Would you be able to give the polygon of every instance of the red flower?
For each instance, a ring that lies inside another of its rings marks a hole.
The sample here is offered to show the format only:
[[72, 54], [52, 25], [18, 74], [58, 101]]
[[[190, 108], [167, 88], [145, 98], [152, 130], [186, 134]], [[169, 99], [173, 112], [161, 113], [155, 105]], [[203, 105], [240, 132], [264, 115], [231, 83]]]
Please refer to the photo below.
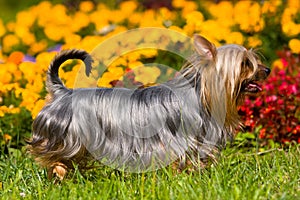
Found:
[[277, 96], [275, 95], [270, 95], [272, 96], [267, 96], [266, 99], [266, 103], [268, 103], [273, 102], [277, 100]]
[[281, 61], [284, 67], [287, 67], [289, 64], [287, 60], [283, 58], [281, 58]]
[[266, 130], [267, 129], [263, 128], [260, 130], [259, 137], [261, 139], [265, 138]]

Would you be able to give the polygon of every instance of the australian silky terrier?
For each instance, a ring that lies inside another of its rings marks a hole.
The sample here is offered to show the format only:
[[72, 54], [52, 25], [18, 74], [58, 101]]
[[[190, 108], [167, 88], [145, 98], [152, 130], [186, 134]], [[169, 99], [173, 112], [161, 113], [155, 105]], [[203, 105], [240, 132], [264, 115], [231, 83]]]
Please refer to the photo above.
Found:
[[224, 146], [227, 140], [232, 138], [234, 131], [241, 126], [238, 114], [238, 107], [242, 102], [245, 95], [259, 93], [262, 89], [258, 82], [266, 79], [271, 70], [264, 66], [255, 52], [238, 45], [225, 45], [217, 48], [202, 36], [194, 35], [194, 53], [180, 71], [179, 75], [162, 84], [144, 88], [133, 89], [119, 88], [92, 88], [70, 89], [65, 87], [58, 75], [59, 66], [68, 59], [79, 59], [85, 62], [86, 75], [90, 74], [93, 60], [87, 52], [80, 50], [66, 50], [59, 53], [54, 59], [48, 68], [46, 84], [50, 99], [33, 122], [33, 135], [29, 143], [30, 152], [42, 166], [47, 168], [50, 177], [54, 174], [62, 179], [69, 169], [73, 169], [75, 164], [82, 168], [86, 167], [88, 161], [92, 159], [118, 169], [122, 169], [134, 172], [149, 170], [164, 166], [171, 163], [177, 163], [180, 169], [184, 168], [187, 163], [195, 167], [202, 167], [210, 160], [216, 160], [216, 155]]

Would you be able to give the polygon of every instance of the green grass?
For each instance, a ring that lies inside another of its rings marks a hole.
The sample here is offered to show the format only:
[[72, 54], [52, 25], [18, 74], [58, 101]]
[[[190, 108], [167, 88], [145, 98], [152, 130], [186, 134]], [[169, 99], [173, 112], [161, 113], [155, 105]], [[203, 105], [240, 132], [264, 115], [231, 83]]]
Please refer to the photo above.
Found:
[[300, 175], [299, 171], [300, 161], [300, 146], [292, 147], [285, 151], [281, 150], [275, 150], [268, 151], [262, 154], [250, 153], [240, 153], [240, 150], [235, 148], [228, 148], [223, 152], [218, 164], [200, 172], [189, 174], [185, 173], [177, 174], [169, 168], [147, 173], [137, 174], [130, 174], [116, 171], [107, 167], [103, 167], [85, 172], [82, 176], [77, 170], [61, 183], [55, 185], [52, 180], [48, 180], [45, 170], [39, 168], [31, 159], [24, 155], [16, 152], [11, 156], [6, 158], [2, 155], [0, 163], [0, 178], [1, 182], [0, 199], [186, 199], [266, 199], [300, 199]]

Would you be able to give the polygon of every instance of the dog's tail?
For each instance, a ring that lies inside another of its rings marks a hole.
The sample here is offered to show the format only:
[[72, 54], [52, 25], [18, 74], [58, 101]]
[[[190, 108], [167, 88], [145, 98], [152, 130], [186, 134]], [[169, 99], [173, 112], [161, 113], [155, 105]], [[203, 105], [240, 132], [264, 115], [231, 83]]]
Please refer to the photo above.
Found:
[[59, 68], [64, 62], [70, 59], [78, 59], [82, 60], [85, 64], [85, 72], [88, 77], [91, 72], [92, 67], [91, 65], [93, 61], [90, 55], [86, 51], [82, 50], [74, 49], [70, 49], [72, 50], [64, 50], [58, 53], [53, 60], [50, 65], [48, 69], [47, 75], [47, 79], [46, 84], [48, 92], [53, 94], [58, 90], [63, 89], [67, 89], [64, 85], [58, 74]]

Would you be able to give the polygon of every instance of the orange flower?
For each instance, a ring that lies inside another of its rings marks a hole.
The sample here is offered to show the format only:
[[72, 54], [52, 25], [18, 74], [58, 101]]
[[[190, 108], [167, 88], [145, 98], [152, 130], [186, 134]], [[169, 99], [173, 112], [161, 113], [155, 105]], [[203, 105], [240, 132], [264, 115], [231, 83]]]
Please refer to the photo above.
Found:
[[12, 53], [11, 53], [7, 60], [8, 62], [12, 62], [16, 64], [19, 64], [23, 61], [24, 55], [22, 52], [17, 51]]
[[13, 137], [8, 134], [5, 134], [4, 133], [3, 138], [6, 144], [7, 143], [8, 143], [12, 138]]

